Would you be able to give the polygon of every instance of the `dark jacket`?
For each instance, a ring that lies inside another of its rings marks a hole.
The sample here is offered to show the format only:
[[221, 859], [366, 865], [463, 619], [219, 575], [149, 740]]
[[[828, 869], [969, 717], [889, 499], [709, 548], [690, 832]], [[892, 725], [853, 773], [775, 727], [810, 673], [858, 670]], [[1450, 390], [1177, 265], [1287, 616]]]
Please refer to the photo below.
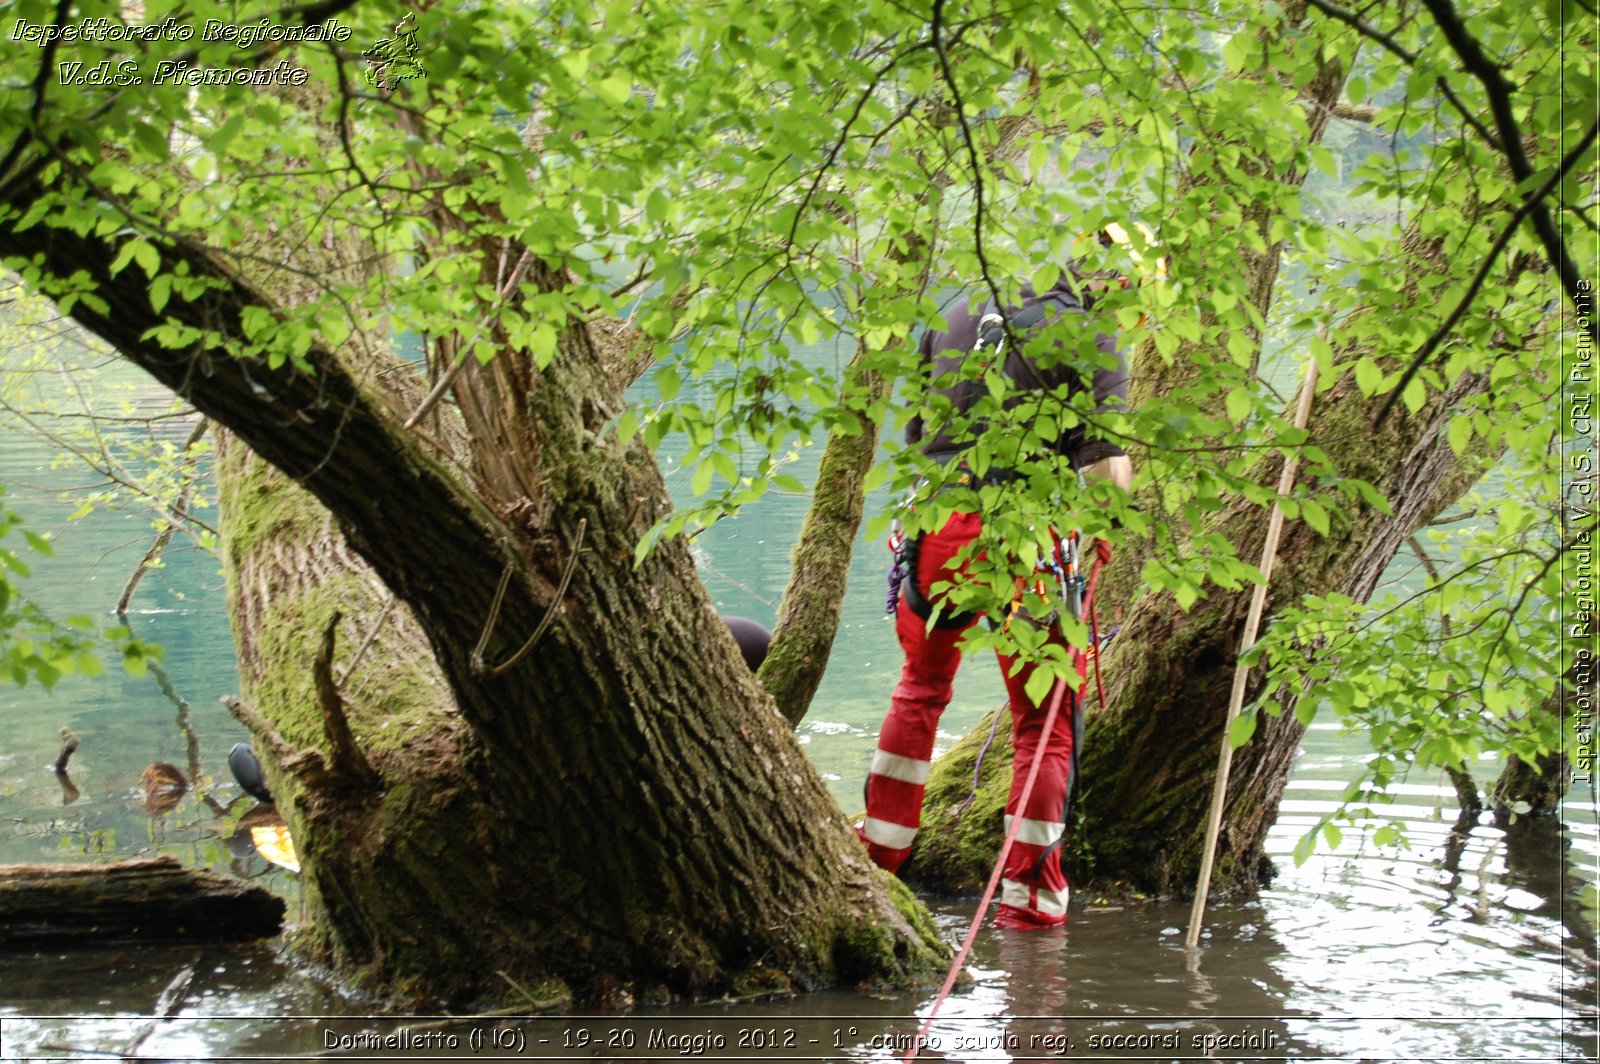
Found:
[[[1008, 310], [1006, 317], [1011, 322], [1030, 307], [1045, 305], [1045, 319], [1031, 329], [1016, 333], [1016, 345], [1008, 345], [1003, 366], [1004, 375], [1021, 389], [1004, 402], [1008, 410], [1027, 401], [1032, 390], [1052, 391], [1064, 384], [1070, 397], [1086, 389], [1081, 375], [1068, 359], [1048, 366], [1022, 352], [1038, 329], [1053, 329], [1066, 338], [1063, 345], [1070, 352], [1076, 343], [1070, 331], [1074, 323], [1060, 321], [1063, 314], [1079, 319], [1085, 328], [1091, 327], [1087, 311], [1072, 287], [1070, 272], [1042, 296], [1024, 288], [1020, 304]], [[925, 381], [958, 371], [977, 341], [979, 321], [987, 310], [988, 300], [981, 300], [950, 312], [946, 333], [927, 331], [922, 337], [918, 347]], [[1095, 345], [1108, 362], [1092, 371], [1092, 385], [1096, 411], [1127, 407], [1127, 364], [1113, 337], [1100, 332], [1095, 338]], [[1069, 459], [1076, 470], [1106, 458], [1126, 453], [1113, 441], [1089, 438], [1086, 425], [1079, 425], [1063, 433], [1055, 443], [1055, 450]], [[906, 441], [931, 456], [948, 459], [963, 449], [963, 441], [951, 438], [948, 428], [925, 440], [923, 418], [919, 413], [907, 426]], [[959, 380], [942, 390], [958, 412], [968, 412], [987, 391], [982, 380]]]

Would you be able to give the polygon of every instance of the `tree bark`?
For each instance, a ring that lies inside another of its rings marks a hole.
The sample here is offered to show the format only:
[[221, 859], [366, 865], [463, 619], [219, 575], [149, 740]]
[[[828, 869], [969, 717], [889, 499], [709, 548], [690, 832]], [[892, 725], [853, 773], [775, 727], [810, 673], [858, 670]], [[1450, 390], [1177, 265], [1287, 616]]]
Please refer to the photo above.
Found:
[[278, 935], [285, 910], [284, 901], [262, 887], [210, 872], [182, 868], [174, 857], [163, 857], [93, 865], [25, 864], [0, 866], [0, 947], [50, 947], [124, 941], [201, 943], [242, 941]]

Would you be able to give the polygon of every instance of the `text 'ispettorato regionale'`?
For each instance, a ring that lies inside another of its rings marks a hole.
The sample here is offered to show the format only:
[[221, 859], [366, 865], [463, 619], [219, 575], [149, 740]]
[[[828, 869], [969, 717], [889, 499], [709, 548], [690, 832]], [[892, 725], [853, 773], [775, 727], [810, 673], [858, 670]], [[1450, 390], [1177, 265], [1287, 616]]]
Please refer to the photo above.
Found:
[[[152, 43], [164, 41], [231, 44], [242, 50], [269, 43], [346, 42], [353, 34], [335, 18], [318, 25], [284, 25], [267, 18], [241, 24], [210, 18], [199, 27], [169, 17], [161, 22], [133, 25], [96, 17], [60, 24], [36, 23], [21, 18], [13, 25], [9, 40], [45, 47], [93, 43]], [[200, 66], [189, 60], [159, 60], [145, 71], [145, 59], [104, 59], [96, 63], [63, 57], [57, 64], [57, 78], [62, 85], [199, 85], [203, 84], [300, 85], [306, 82], [309, 72], [282, 59], [274, 66]]]

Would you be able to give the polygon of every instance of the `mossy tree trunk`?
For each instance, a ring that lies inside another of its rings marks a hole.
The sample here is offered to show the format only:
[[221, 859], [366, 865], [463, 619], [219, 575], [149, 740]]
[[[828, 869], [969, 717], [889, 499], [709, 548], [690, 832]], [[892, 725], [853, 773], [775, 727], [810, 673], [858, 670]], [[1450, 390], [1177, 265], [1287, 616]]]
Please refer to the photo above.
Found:
[[[345, 541], [413, 617], [447, 697], [393, 706], [389, 726], [416, 732], [412, 747], [365, 726], [335, 682], [321, 716], [346, 719], [370, 772], [342, 757], [302, 685], [260, 682], [250, 692], [264, 741], [297, 752], [273, 776], [288, 820], [301, 834], [312, 883], [309, 934], [345, 972], [366, 971], [380, 987], [459, 997], [506, 993], [506, 981], [558, 980], [591, 997], [622, 996], [633, 986], [699, 995], [753, 984], [778, 988], [908, 976], [931, 966], [940, 947], [919, 909], [872, 867], [784, 720], [741, 663], [679, 540], [667, 542], [636, 568], [633, 547], [669, 503], [652, 454], [599, 431], [620, 400], [584, 326], [570, 324], [548, 369], [515, 349], [463, 373], [457, 389], [473, 457], [460, 475], [336, 352], [312, 346], [309, 373], [159, 346], [145, 338], [163, 318], [241, 336], [241, 311], [273, 301], [207, 255], [185, 244], [164, 249], [160, 266], [213, 281], [206, 295], [155, 311], [134, 271], [111, 275], [119, 238], [41, 227], [0, 226], [0, 251], [32, 258], [58, 277], [83, 270], [106, 303], [74, 307], [76, 319], [220, 424], [327, 508]], [[311, 674], [334, 606], [325, 596], [256, 629], [290, 641], [272, 667]], [[262, 530], [276, 521], [271, 502], [238, 496], [231, 527]], [[268, 589], [318, 565], [291, 552], [257, 573]], [[7, 186], [15, 220], [46, 189], [24, 177]], [[551, 292], [565, 280], [533, 261], [528, 286]], [[354, 625], [336, 632], [336, 653], [370, 622], [366, 606]]]
[[862, 415], [855, 426], [831, 430], [823, 451], [814, 493], [791, 558], [792, 574], [784, 594], [772, 642], [757, 679], [774, 698], [781, 714], [794, 726], [802, 720], [823, 677], [838, 628], [856, 538], [864, 513], [867, 474], [875, 460], [881, 427], [870, 414], [887, 396], [893, 381], [872, 367], [874, 352], [861, 340], [846, 373], [845, 395]]

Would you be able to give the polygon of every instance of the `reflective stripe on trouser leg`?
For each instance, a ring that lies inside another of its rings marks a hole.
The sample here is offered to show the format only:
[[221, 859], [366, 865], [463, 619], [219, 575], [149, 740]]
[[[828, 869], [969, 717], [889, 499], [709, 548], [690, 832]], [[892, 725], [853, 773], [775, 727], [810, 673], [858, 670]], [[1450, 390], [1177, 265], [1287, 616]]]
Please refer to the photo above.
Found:
[[[1016, 832], [1015, 844], [1028, 845], [1046, 850], [1060, 840], [1064, 832], [1064, 823], [1058, 821], [1054, 822], [1023, 818]], [[1016, 818], [1010, 814], [1004, 816], [1005, 829], [1008, 835]]]
[[1070, 891], [1065, 883], [1056, 891], [1002, 877], [1001, 883], [1001, 904], [1025, 911], [1039, 923], [1060, 923], [1066, 917]]
[[[913, 612], [905, 595], [901, 597], [896, 614], [896, 630], [906, 661], [881, 730], [866, 788], [866, 819], [861, 832], [873, 862], [893, 872], [905, 861], [920, 824], [920, 812], [938, 721], [949, 702], [961, 655], [958, 646], [963, 631], [926, 628], [926, 621]], [[935, 578], [949, 578], [945, 563], [977, 532], [978, 524], [970, 515], [957, 515], [938, 533], [925, 537], [919, 550], [917, 578], [926, 593]]]
[[[1056, 692], [1051, 690], [1042, 707], [1029, 701], [1025, 689], [1031, 666], [1011, 676], [1014, 659], [1002, 656], [1000, 660], [1011, 701], [1015, 744], [1012, 784], [1007, 806], [1007, 814], [1024, 818], [1002, 874], [1002, 905], [1025, 911], [1027, 924], [1046, 925], [1063, 922], [1069, 887], [1060, 866], [1059, 841], [1065, 828], [1062, 821], [1069, 780], [1073, 746], [1072, 717], [1081, 686], [1064, 692], [1048, 742], [1043, 735], [1043, 723]], [[1043, 758], [1026, 809], [1016, 807], [1035, 757]], [[1072, 653], [1081, 677], [1086, 663], [1081, 653]], [[1059, 633], [1052, 632], [1052, 641], [1060, 641]]]

